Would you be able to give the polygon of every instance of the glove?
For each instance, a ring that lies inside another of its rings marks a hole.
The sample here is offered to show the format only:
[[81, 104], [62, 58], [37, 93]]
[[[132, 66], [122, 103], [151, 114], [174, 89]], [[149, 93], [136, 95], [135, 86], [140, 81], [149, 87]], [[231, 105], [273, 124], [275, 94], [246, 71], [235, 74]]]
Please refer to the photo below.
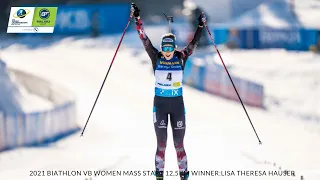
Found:
[[141, 14], [139, 14], [140, 11], [136, 4], [134, 3], [132, 3], [131, 6], [131, 11], [134, 12], [134, 16], [137, 17]]
[[202, 12], [199, 17], [198, 20], [198, 24], [199, 26], [203, 26], [204, 25], [206, 21], [206, 17], [204, 13]]

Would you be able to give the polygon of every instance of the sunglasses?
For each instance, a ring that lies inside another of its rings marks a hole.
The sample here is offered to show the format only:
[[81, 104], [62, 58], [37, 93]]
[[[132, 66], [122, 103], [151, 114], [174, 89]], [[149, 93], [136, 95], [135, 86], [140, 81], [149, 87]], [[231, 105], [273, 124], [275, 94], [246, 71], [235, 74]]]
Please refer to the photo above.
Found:
[[167, 52], [173, 52], [174, 51], [174, 47], [172, 46], [163, 46], [162, 49], [162, 51]]

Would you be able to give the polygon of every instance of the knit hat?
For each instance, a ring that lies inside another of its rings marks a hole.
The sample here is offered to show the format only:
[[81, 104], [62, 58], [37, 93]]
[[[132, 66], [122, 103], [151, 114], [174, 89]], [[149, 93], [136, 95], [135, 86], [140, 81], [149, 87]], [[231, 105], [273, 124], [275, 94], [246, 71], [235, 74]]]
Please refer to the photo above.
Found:
[[175, 35], [171, 33], [168, 33], [164, 35], [163, 34], [162, 39], [161, 46], [170, 45], [174, 47], [176, 47], [176, 39]]

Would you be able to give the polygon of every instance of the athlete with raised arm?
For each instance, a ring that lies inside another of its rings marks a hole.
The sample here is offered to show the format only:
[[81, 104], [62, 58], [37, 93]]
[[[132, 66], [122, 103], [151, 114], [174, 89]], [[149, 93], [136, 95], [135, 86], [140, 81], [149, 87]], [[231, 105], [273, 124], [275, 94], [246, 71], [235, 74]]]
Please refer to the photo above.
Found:
[[150, 40], [144, 31], [139, 13], [140, 11], [136, 4], [132, 3], [131, 8], [134, 13], [135, 22], [137, 31], [146, 51], [148, 54], [151, 60], [154, 72], [155, 80], [155, 91], [153, 112], [154, 114], [153, 120], [157, 139], [157, 146], [155, 158], [155, 172], [156, 178], [162, 180], [164, 175], [165, 153], [167, 142], [167, 137], [168, 115], [170, 115], [170, 122], [173, 133], [174, 146], [176, 150], [179, 169], [179, 173], [181, 180], [187, 180], [189, 175], [187, 163], [187, 158], [183, 143], [185, 134], [186, 123], [185, 118], [185, 111], [182, 88], [183, 72], [187, 59], [194, 51], [199, 43], [206, 17], [202, 12], [198, 19], [198, 26], [193, 39], [186, 47], [181, 50], [177, 50], [176, 42], [176, 38], [174, 34], [169, 33], [162, 35], [162, 42], [160, 46], [161, 51], [158, 51], [152, 44]]

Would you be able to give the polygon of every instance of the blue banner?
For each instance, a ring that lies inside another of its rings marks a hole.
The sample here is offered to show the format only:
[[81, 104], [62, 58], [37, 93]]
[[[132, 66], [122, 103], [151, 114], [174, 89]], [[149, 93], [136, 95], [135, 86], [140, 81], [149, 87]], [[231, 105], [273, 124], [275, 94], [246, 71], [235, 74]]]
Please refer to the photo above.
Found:
[[320, 30], [310, 29], [301, 29], [300, 31], [301, 37], [303, 40], [303, 44], [300, 50], [307, 51], [305, 50], [310, 50], [311, 46], [317, 45], [320, 41]]
[[209, 30], [213, 31], [213, 37], [216, 44], [223, 44], [227, 42], [228, 40], [229, 34], [228, 29], [224, 28], [216, 28], [218, 29], [214, 28], [216, 29], [211, 29]]
[[293, 50], [298, 50], [302, 48], [303, 47], [303, 43], [302, 38], [300, 33], [300, 29], [278, 29], [262, 28], [260, 29], [259, 30], [259, 48], [283, 48]]
[[256, 29], [250, 29], [246, 30], [242, 29], [238, 31], [238, 36], [240, 43], [239, 47], [243, 49], [255, 49], [259, 48], [259, 31]]
[[[236, 101], [240, 101], [231, 82], [225, 70], [222, 65], [214, 64], [198, 65], [192, 61], [192, 58], [187, 61], [184, 73], [184, 83], [197, 89], [203, 91], [219, 96]], [[248, 81], [239, 77], [232, 75], [232, 79], [237, 90], [240, 96], [244, 103], [253, 106], [259, 107], [263, 107], [263, 100], [264, 96], [263, 85], [257, 84], [254, 82]]]
[[245, 86], [245, 95], [244, 93], [245, 99], [245, 103], [246, 103], [253, 106], [262, 107], [264, 95], [263, 88], [263, 86], [258, 84], [247, 81], [243, 82], [245, 83], [244, 88]]
[[207, 65], [204, 77], [204, 90], [208, 92], [216, 95], [220, 95], [221, 93], [221, 77], [224, 72], [224, 69], [219, 67], [218, 65], [214, 64], [211, 64]]
[[86, 34], [90, 34], [96, 31], [99, 33], [104, 34], [119, 33], [123, 31], [128, 21], [130, 13], [130, 9], [129, 4], [101, 4], [99, 5], [73, 5], [59, 6], [58, 9], [56, 22], [54, 32], [54, 34], [69, 35]]
[[288, 50], [293, 50], [306, 51], [310, 50], [310, 47], [316, 45], [320, 39], [319, 30], [313, 29], [295, 28], [297, 29], [284, 29], [262, 28], [256, 29], [252, 28], [246, 29], [240, 29], [232, 28], [228, 29], [224, 28], [213, 28], [214, 39], [216, 44], [224, 44], [229, 48], [252, 49], [261, 49], [276, 48], [280, 48]]

